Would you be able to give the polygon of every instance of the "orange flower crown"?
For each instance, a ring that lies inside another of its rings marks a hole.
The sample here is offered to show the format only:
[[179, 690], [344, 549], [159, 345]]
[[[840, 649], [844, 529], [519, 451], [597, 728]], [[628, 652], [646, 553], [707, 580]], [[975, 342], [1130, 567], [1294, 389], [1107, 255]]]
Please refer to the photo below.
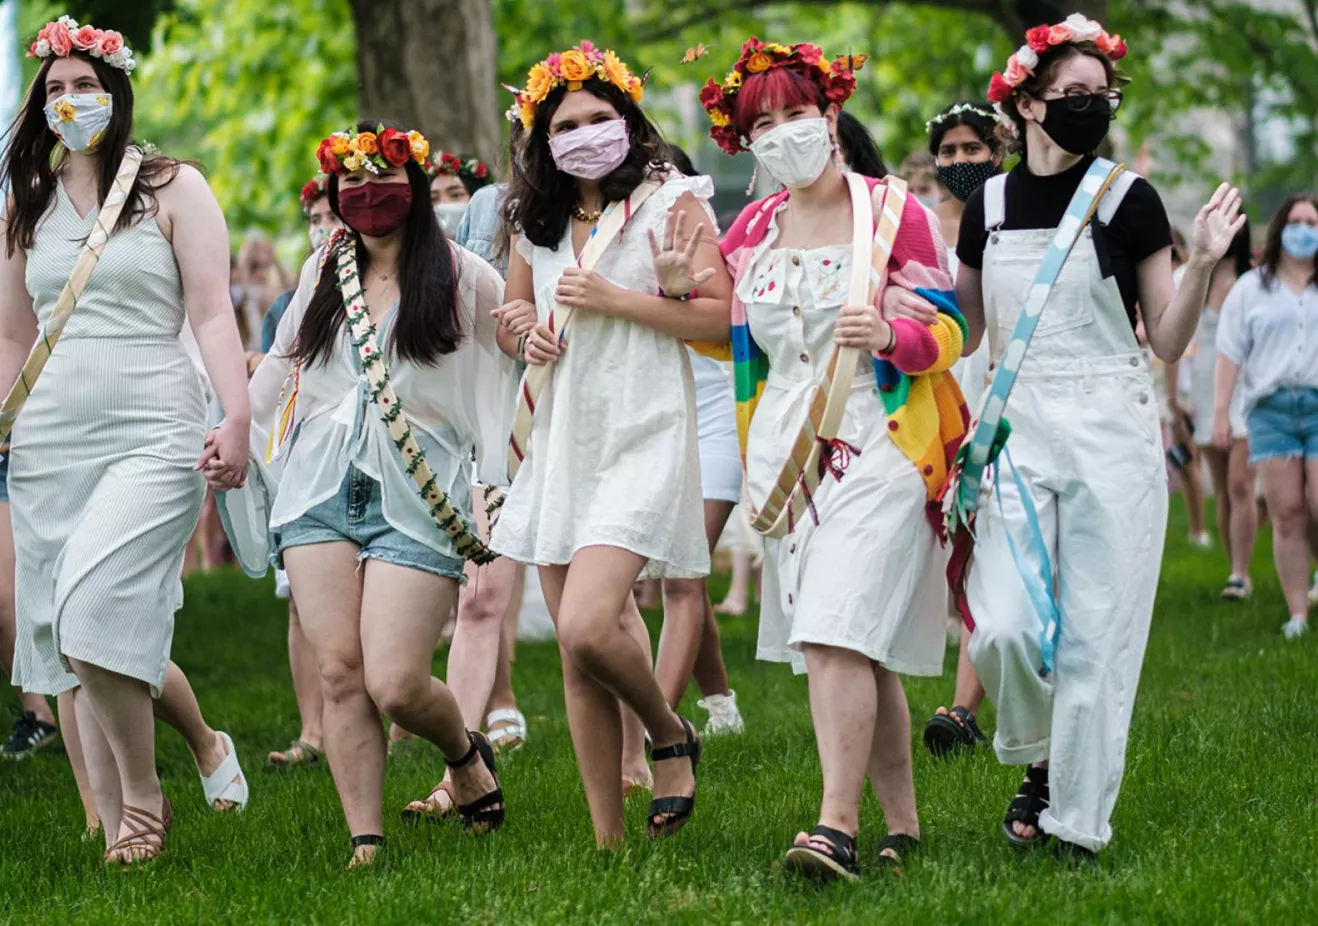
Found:
[[700, 94], [700, 100], [713, 124], [709, 135], [728, 155], [744, 151], [741, 134], [734, 124], [736, 97], [746, 78], [776, 68], [782, 68], [798, 74], [819, 86], [827, 102], [841, 105], [853, 94], [856, 84], [854, 74], [868, 58], [864, 55], [846, 55], [827, 61], [820, 47], [807, 43], [788, 46], [778, 43], [764, 43], [753, 36], [742, 46], [741, 55], [722, 83], [710, 77]]
[[405, 165], [409, 159], [424, 167], [431, 148], [429, 142], [417, 131], [405, 132], [378, 124], [376, 132], [359, 132], [356, 127], [330, 135], [320, 142], [316, 154], [322, 173], [331, 174], [365, 169], [376, 175], [382, 170]]
[[1088, 42], [1094, 44], [1103, 55], [1115, 63], [1127, 54], [1127, 46], [1118, 34], [1109, 34], [1099, 23], [1075, 12], [1060, 24], [1042, 25], [1026, 31], [1026, 44], [1022, 46], [1009, 58], [1004, 72], [995, 73], [990, 82], [987, 94], [988, 101], [998, 104], [1006, 102], [1014, 96], [1018, 88], [1028, 77], [1033, 76], [1039, 63], [1039, 55], [1058, 45]]
[[639, 103], [643, 96], [643, 79], [636, 76], [624, 62], [611, 50], [599, 50], [591, 42], [583, 40], [578, 47], [550, 55], [543, 61], [529, 68], [527, 85], [517, 93], [513, 109], [525, 128], [529, 130], [533, 124], [537, 107], [558, 87], [566, 85], [569, 91], [580, 90], [586, 81], [593, 78], [613, 85]]

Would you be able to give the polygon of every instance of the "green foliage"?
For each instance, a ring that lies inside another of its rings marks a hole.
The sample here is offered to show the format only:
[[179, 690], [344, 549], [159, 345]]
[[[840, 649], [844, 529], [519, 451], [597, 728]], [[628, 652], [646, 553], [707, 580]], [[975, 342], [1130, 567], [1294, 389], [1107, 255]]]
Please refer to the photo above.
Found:
[[251, 226], [288, 230], [299, 222], [297, 191], [316, 171], [314, 152], [319, 139], [356, 117], [355, 38], [347, 0], [224, 0], [179, 0], [177, 10], [156, 22], [155, 49], [135, 74], [138, 137], [150, 140], [169, 155], [201, 160], [235, 235]]

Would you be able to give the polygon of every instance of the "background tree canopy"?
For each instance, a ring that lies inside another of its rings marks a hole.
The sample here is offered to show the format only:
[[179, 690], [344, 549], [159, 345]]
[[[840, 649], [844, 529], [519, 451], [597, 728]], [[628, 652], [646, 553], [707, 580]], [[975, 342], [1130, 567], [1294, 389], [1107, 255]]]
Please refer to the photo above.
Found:
[[[1246, 143], [1235, 167], [1257, 213], [1270, 207], [1285, 190], [1318, 187], [1318, 0], [1205, 0], [1175, 5], [1153, 0], [954, 0], [839, 2], [824, 0], [725, 0], [715, 8], [701, 0], [597, 0], [593, 5], [524, 0], [87, 0], [64, 4], [22, 2], [20, 20], [26, 37], [64, 9], [79, 19], [125, 32], [143, 62], [135, 76], [138, 134], [173, 154], [202, 161], [236, 234], [253, 225], [284, 232], [297, 226], [296, 191], [315, 168], [312, 153], [320, 137], [363, 113], [412, 120], [439, 146], [501, 162], [502, 112], [511, 100], [497, 83], [521, 85], [527, 68], [549, 51], [588, 38], [616, 50], [640, 71], [650, 69], [646, 100], [674, 140], [700, 151], [704, 119], [694, 101], [694, 86], [728, 66], [747, 34], [818, 42], [828, 51], [870, 54], [850, 109], [872, 127], [891, 164], [924, 144], [924, 120], [953, 99], [981, 98], [989, 77], [1019, 43], [1024, 27], [1082, 10], [1124, 35], [1133, 50], [1122, 66], [1132, 82], [1119, 125], [1127, 158], [1148, 144], [1155, 153], [1155, 179], [1194, 182], [1220, 170], [1202, 127], [1206, 114], [1230, 120]], [[701, 42], [710, 52], [692, 65], [678, 64], [685, 50]]]

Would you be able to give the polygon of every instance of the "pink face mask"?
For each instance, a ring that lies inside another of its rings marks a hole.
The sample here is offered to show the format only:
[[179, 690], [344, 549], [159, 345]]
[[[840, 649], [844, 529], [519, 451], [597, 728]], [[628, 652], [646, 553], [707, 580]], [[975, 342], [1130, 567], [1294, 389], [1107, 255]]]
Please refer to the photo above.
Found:
[[585, 126], [551, 137], [549, 143], [551, 154], [558, 169], [571, 176], [588, 180], [597, 180], [610, 174], [622, 164], [629, 152], [630, 144], [625, 119], [619, 119]]

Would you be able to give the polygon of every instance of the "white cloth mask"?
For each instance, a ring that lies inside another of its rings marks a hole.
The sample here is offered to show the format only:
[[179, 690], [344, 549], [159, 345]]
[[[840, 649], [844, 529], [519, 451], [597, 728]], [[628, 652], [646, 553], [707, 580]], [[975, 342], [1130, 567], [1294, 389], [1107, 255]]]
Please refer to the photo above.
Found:
[[754, 155], [759, 165], [776, 180], [790, 190], [809, 186], [819, 179], [829, 162], [833, 149], [827, 119], [819, 117], [785, 122], [767, 131], [751, 144], [749, 149]]
[[468, 203], [441, 203], [434, 206], [435, 215], [439, 224], [447, 237], [455, 239], [461, 221], [468, 207]]
[[46, 104], [44, 109], [49, 128], [71, 152], [90, 152], [96, 150], [103, 140], [113, 112], [112, 96], [105, 92], [65, 94]]

